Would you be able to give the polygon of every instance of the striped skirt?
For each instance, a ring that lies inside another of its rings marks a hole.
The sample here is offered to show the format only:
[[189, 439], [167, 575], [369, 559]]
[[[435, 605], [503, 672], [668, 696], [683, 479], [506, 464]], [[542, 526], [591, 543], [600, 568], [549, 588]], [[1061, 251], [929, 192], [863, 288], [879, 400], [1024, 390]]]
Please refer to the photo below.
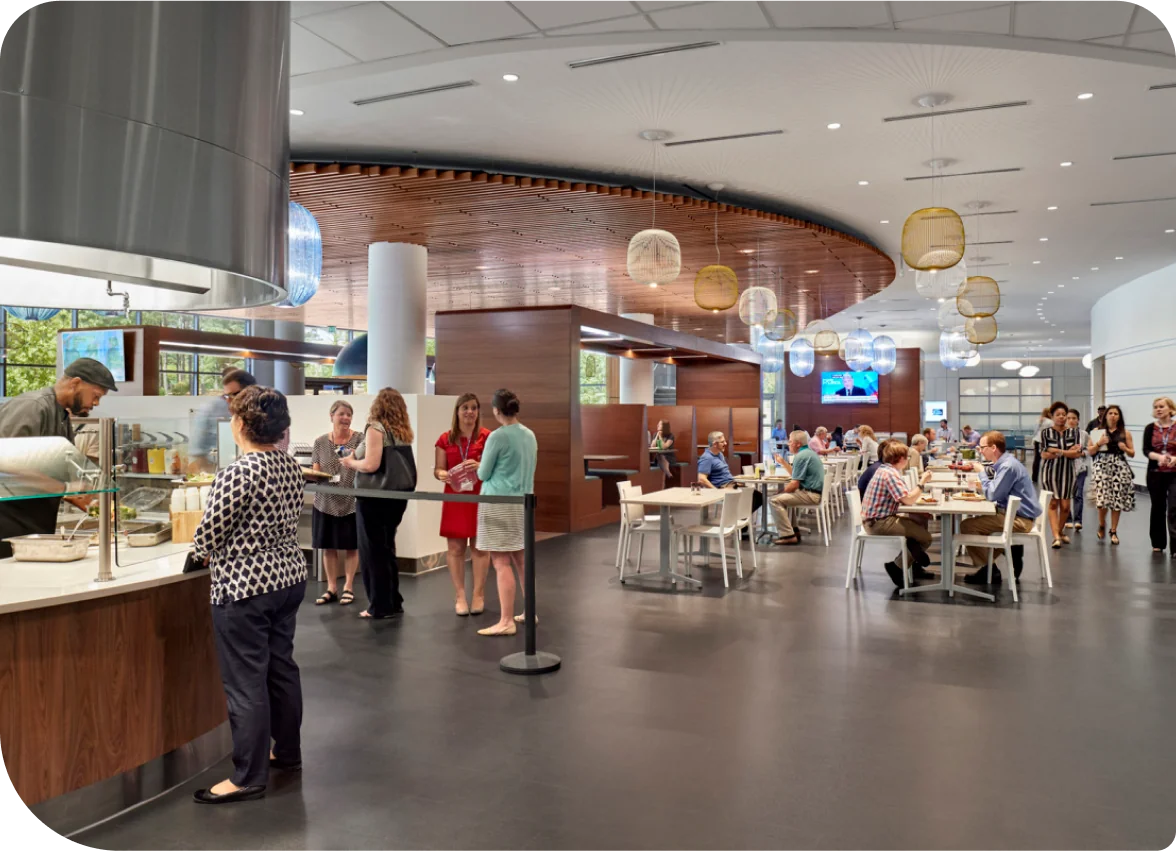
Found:
[[478, 509], [476, 548], [485, 552], [516, 552], [524, 549], [524, 506], [511, 504], [479, 504]]

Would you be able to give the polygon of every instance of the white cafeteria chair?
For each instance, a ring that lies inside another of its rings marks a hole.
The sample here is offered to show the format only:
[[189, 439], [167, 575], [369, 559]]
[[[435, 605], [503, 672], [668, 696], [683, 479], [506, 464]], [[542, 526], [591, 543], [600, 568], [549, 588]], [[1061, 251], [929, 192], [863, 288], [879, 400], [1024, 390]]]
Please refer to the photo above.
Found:
[[[993, 563], [996, 550], [1002, 550], [1006, 558], [1006, 567], [1014, 601], [1019, 602], [1015, 572], [1012, 565], [1013, 525], [1021, 500], [1010, 496], [1006, 510], [1004, 526], [1002, 533], [995, 535], [957, 534], [953, 540], [955, 546], [988, 548], [987, 579], [991, 582]], [[954, 562], [954, 558], [944, 557], [945, 570], [947, 565]]]
[[[861, 498], [856, 487], [845, 490], [845, 495], [849, 503], [852, 526], [852, 534], [845, 589], [849, 589], [855, 573], [861, 580], [861, 564], [866, 544], [870, 542], [883, 542], [892, 544], [897, 536], [870, 536], [865, 530], [862, 515]], [[900, 545], [903, 574], [904, 588], [910, 588], [910, 573], [909, 556], [905, 542], [902, 538], [898, 538]]]
[[1044, 490], [1040, 497], [1040, 503], [1043, 508], [1042, 512], [1034, 522], [1034, 526], [1032, 531], [1025, 533], [1014, 532], [1012, 536], [1014, 545], [1035, 547], [1038, 553], [1041, 576], [1047, 582], [1047, 587], [1053, 588], [1049, 557], [1049, 546], [1047, 538], [1047, 525], [1048, 506], [1052, 496], [1052, 491]]
[[621, 500], [620, 527], [616, 564], [621, 582], [624, 582], [625, 567], [629, 559], [631, 545], [634, 534], [640, 536], [636, 573], [640, 572], [645, 534], [661, 534], [660, 515], [644, 515], [644, 506], [638, 503], [625, 504], [623, 500], [641, 496], [642, 488], [622, 481], [618, 486]]
[[830, 544], [830, 526], [832, 509], [831, 494], [831, 485], [827, 480], [822, 489], [821, 499], [819, 503], [812, 505], [795, 505], [790, 508], [796, 513], [813, 513], [816, 517], [818, 526], [817, 528], [818, 534], [822, 534], [827, 548]]
[[750, 476], [754, 475], [755, 470], [754, 466], [748, 465], [744, 465], [742, 468], [742, 475], [746, 476]]
[[[692, 575], [693, 557], [693, 538], [718, 539], [722, 563], [724, 587], [729, 587], [727, 564], [727, 541], [730, 537], [734, 552], [737, 577], [742, 578], [742, 561], [740, 543], [742, 529], [749, 527], [753, 492], [746, 488], [724, 493], [718, 525], [695, 525], [675, 528], [674, 532], [676, 536], [685, 539], [688, 557], [687, 575]], [[753, 565], [757, 567], [754, 540], [752, 546]]]

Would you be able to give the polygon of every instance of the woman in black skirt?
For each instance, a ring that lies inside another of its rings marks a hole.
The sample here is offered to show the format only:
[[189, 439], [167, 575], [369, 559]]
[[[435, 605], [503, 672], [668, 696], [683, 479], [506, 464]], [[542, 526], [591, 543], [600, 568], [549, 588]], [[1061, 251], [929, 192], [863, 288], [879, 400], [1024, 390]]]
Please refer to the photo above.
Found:
[[[316, 493], [312, 512], [312, 544], [315, 549], [323, 550], [327, 584], [326, 592], [316, 599], [316, 605], [325, 605], [337, 602], [346, 606], [354, 602], [353, 584], [358, 567], [358, 552], [355, 498], [349, 495]], [[338, 488], [351, 490], [356, 471], [342, 465], [339, 458], [353, 453], [363, 439], [362, 434], [351, 429], [354, 408], [341, 398], [330, 407], [331, 431], [317, 438], [312, 446], [313, 470], [339, 476]], [[341, 560], [346, 580], [341, 595], [336, 590]]]

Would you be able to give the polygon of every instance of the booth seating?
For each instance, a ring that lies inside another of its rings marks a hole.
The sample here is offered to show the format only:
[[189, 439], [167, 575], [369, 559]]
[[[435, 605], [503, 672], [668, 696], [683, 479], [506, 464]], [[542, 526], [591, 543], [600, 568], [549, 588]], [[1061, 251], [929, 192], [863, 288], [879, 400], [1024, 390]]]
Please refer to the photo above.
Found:
[[[646, 437], [649, 429], [646, 406], [631, 404], [581, 405], [581, 430], [584, 454], [587, 461], [585, 477], [600, 479], [601, 508], [619, 507], [618, 483], [624, 482], [641, 488], [645, 494], [660, 490], [666, 485], [661, 470], [649, 470]], [[609, 461], [592, 461], [589, 455], [615, 456]]]

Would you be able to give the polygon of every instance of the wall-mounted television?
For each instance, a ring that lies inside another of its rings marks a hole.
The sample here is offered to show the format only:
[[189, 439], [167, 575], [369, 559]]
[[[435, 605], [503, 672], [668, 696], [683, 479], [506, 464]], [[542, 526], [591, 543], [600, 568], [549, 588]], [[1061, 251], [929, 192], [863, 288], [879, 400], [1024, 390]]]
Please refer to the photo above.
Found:
[[924, 416], [923, 418], [925, 423], [936, 423], [948, 418], [946, 401], [924, 401]]
[[71, 331], [62, 332], [62, 365], [67, 366], [75, 360], [84, 357], [91, 358], [105, 365], [110, 371], [115, 381], [120, 383], [126, 381], [126, 361], [123, 330], [113, 329], [99, 330]]
[[879, 375], [876, 371], [869, 370], [859, 372], [849, 371], [821, 372], [821, 404], [866, 404], [875, 405], [879, 403]]

